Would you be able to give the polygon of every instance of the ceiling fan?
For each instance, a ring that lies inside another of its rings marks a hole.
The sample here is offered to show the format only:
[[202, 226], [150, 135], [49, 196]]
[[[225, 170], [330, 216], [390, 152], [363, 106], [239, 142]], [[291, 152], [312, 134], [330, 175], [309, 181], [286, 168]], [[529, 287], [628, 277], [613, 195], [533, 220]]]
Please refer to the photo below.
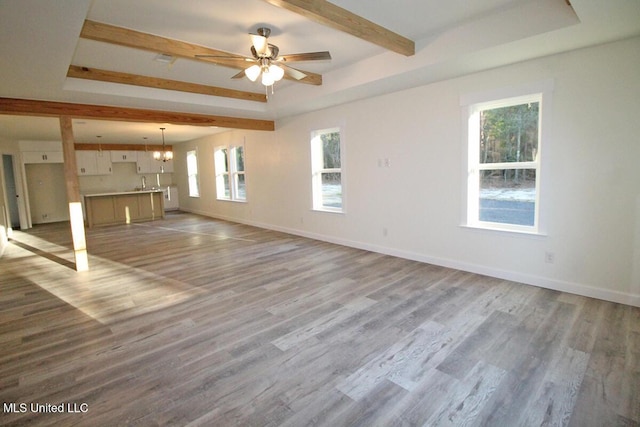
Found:
[[[272, 85], [286, 76], [291, 79], [298, 81], [307, 77], [307, 73], [289, 66], [285, 63], [292, 62], [323, 60], [330, 60], [332, 55], [327, 51], [302, 53], [285, 55], [279, 55], [279, 48], [275, 45], [268, 43], [268, 38], [271, 33], [271, 29], [266, 27], [261, 27], [256, 30], [257, 34], [249, 34], [252, 44], [251, 49], [252, 57], [236, 58], [238, 57], [226, 58], [225, 60], [243, 61], [243, 64], [251, 64], [244, 70], [236, 74], [231, 78], [241, 78], [245, 76], [255, 82], [261, 76], [261, 83], [267, 87]], [[199, 57], [217, 57], [209, 55], [196, 55]]]

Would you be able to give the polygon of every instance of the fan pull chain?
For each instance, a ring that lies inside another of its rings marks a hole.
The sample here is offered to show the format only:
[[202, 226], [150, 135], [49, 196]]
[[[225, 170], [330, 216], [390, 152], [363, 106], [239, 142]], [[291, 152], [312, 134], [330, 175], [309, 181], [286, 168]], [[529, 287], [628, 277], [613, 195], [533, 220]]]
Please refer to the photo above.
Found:
[[269, 85], [271, 86], [265, 86], [265, 95], [267, 98], [268, 100], [269, 96], [269, 88], [271, 88], [271, 95], [274, 95], [274, 85]]

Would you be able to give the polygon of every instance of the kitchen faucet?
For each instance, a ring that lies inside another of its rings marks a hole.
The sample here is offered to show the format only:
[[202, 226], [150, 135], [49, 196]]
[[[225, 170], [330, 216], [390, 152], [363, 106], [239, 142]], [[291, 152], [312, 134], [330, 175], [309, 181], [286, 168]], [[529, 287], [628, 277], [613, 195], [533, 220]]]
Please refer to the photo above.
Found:
[[142, 190], [146, 190], [146, 176], [142, 176], [141, 178], [142, 182]]

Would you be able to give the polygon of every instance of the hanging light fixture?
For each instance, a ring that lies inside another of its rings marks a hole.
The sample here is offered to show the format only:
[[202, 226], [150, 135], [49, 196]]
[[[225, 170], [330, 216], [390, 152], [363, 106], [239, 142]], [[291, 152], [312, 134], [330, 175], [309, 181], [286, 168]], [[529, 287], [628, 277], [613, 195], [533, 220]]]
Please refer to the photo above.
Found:
[[257, 63], [246, 69], [244, 72], [247, 78], [253, 82], [257, 81], [258, 78], [261, 77], [261, 83], [266, 87], [273, 86], [275, 82], [279, 81], [284, 77], [285, 71], [282, 67], [272, 62], [278, 59], [279, 48], [272, 44], [268, 43], [268, 38], [272, 30], [266, 27], [262, 27], [257, 29], [257, 34], [250, 34], [252, 42], [251, 51], [253, 56]]
[[260, 58], [260, 65], [253, 65], [245, 70], [245, 76], [254, 83], [261, 75], [261, 83], [265, 86], [271, 86], [276, 82], [280, 81], [284, 76], [285, 72], [283, 68], [271, 62], [270, 58]]
[[173, 152], [170, 150], [166, 150], [164, 134], [165, 127], [161, 127], [160, 129], [162, 133], [162, 151], [154, 151], [153, 154], [153, 158], [156, 160], [165, 162], [169, 161], [173, 159]]
[[[273, 87], [275, 83], [280, 81], [286, 76], [292, 80], [302, 81], [312, 74], [291, 67], [287, 62], [303, 61], [330, 60], [332, 55], [327, 51], [309, 52], [283, 56], [279, 56], [279, 49], [276, 45], [269, 43], [268, 39], [271, 33], [271, 29], [267, 27], [261, 27], [256, 30], [256, 34], [249, 34], [252, 44], [250, 47], [252, 57], [244, 57], [240, 58], [236, 55], [229, 59], [241, 59], [252, 64], [245, 64], [248, 66], [233, 76], [234, 79], [241, 78], [245, 76], [252, 82], [257, 82], [259, 77], [261, 82], [265, 87], [265, 93], [270, 86], [273, 94]], [[219, 54], [213, 55], [203, 54], [194, 55], [199, 58], [221, 58]], [[312, 80], [321, 80], [319, 74], [316, 79], [310, 79], [307, 81], [316, 84], [322, 84], [313, 82]], [[223, 61], [219, 64], [225, 65]]]
[[245, 70], [245, 74], [250, 81], [255, 82], [259, 76], [261, 72], [262, 71], [260, 66], [258, 65], [253, 65]]

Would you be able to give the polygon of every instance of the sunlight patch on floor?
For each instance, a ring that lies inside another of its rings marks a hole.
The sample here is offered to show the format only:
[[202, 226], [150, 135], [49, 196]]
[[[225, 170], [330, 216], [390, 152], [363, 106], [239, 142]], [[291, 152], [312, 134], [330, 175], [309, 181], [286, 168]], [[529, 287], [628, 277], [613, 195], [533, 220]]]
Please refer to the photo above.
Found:
[[105, 325], [131, 317], [166, 308], [198, 296], [202, 291], [180, 281], [162, 276], [149, 271], [89, 255], [90, 271], [76, 272], [73, 268], [73, 250], [47, 241], [36, 236], [17, 232], [11, 241], [2, 259], [2, 268], [16, 276], [26, 280], [76, 308], [97, 321]]

